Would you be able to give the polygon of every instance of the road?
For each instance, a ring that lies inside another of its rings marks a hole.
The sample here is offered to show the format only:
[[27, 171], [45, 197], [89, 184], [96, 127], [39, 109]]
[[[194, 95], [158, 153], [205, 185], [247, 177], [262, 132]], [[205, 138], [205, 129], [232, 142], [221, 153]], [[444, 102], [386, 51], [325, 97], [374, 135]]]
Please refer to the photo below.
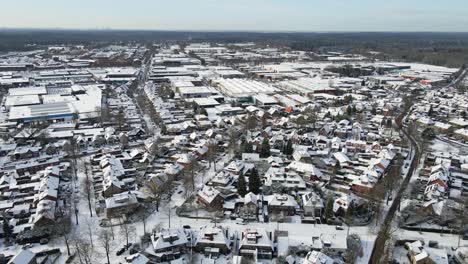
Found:
[[409, 135], [402, 125], [402, 120], [408, 112], [403, 112], [395, 121], [398, 127], [409, 140], [412, 146], [415, 151], [415, 154], [408, 171], [406, 176], [403, 181], [393, 202], [387, 213], [377, 237], [374, 246], [369, 263], [381, 263], [381, 258], [383, 257], [383, 253], [385, 249], [385, 243], [387, 239], [387, 234], [390, 228], [396, 212], [400, 204], [403, 195], [408, 185], [413, 174], [415, 169], [417, 168], [421, 153], [420, 154], [420, 149], [415, 139]]
[[[382, 263], [382, 257], [384, 256], [385, 248], [386, 241], [388, 237], [387, 235], [390, 231], [395, 214], [399, 207], [402, 198], [408, 186], [412, 176], [419, 163], [421, 156], [420, 147], [415, 139], [410, 135], [407, 132], [404, 128], [402, 122], [403, 118], [408, 114], [409, 108], [407, 111], [400, 114], [395, 120], [397, 126], [409, 140], [412, 146], [415, 150], [415, 154], [407, 174], [398, 191], [397, 195], [394, 200], [384, 220], [380, 230], [375, 241], [371, 256], [369, 263]], [[452, 86], [463, 80], [466, 76], [468, 72], [467, 70], [464, 70], [458, 77], [449, 84], [441, 88], [447, 88]]]

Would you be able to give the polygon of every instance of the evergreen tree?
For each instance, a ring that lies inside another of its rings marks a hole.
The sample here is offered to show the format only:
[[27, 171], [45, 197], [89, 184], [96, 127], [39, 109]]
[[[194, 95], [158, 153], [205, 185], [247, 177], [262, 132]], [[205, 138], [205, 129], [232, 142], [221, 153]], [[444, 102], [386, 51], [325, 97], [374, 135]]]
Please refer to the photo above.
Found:
[[327, 220], [327, 221], [332, 219], [333, 215], [333, 204], [334, 202], [332, 197], [330, 195], [327, 200], [325, 210], [325, 217]]
[[266, 158], [270, 156], [270, 147], [269, 140], [266, 138], [265, 138], [262, 143], [262, 145], [260, 155], [264, 158]]
[[291, 139], [289, 139], [285, 145], [283, 149], [283, 153], [286, 155], [292, 155], [293, 151], [293, 147]]
[[432, 117], [434, 112], [433, 109], [432, 105], [431, 105], [428, 112], [428, 116], [431, 117]]
[[255, 168], [253, 168], [249, 177], [249, 191], [254, 193], [256, 194], [260, 193], [261, 182], [257, 171]]
[[238, 178], [237, 186], [238, 194], [243, 197], [244, 196], [247, 194], [245, 178], [243, 175], [240, 175]]
[[13, 233], [13, 229], [12, 228], [9, 224], [8, 218], [4, 216], [3, 219], [3, 231], [5, 240], [8, 241], [12, 238]]
[[163, 135], [167, 133], [167, 128], [165, 124], [161, 124], [160, 128], [161, 130], [161, 134], [163, 134]]
[[241, 148], [243, 153], [252, 153], [253, 151], [253, 146], [250, 142], [244, 141], [243, 140], [242, 146]]
[[351, 116], [352, 114], [352, 109], [349, 105], [346, 110], [346, 112], [347, 116]]
[[391, 118], [389, 118], [388, 120], [387, 118], [386, 124], [388, 128], [392, 128], [392, 126], [393, 122]]

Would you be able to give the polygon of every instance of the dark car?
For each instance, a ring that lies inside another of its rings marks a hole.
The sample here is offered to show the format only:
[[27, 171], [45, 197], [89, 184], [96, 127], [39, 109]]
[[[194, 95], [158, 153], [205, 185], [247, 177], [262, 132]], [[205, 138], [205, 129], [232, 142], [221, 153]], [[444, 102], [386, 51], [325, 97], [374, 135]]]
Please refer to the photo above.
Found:
[[117, 257], [118, 256], [122, 255], [125, 251], [126, 250], [125, 247], [123, 247], [119, 249], [116, 253]]

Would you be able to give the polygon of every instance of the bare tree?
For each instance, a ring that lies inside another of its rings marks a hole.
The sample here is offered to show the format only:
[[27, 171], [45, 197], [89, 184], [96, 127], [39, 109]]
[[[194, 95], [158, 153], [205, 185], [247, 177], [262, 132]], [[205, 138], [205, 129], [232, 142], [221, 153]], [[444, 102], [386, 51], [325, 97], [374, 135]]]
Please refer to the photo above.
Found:
[[228, 131], [228, 151], [230, 155], [230, 159], [231, 158], [236, 155], [237, 152], [239, 148], [238, 143], [239, 137], [239, 133], [234, 128], [230, 128]]
[[209, 164], [209, 168], [211, 168], [211, 164], [213, 164], [215, 172], [216, 170], [216, 155], [218, 151], [218, 146], [216, 141], [214, 140], [212, 141], [210, 141], [208, 145], [207, 157]]
[[156, 158], [159, 154], [160, 152], [160, 148], [159, 143], [160, 145], [160, 138], [156, 136], [150, 147], [148, 151], [151, 156], [152, 159]]
[[466, 212], [466, 211], [468, 208], [468, 198], [463, 198], [459, 203], [458, 209], [456, 212], [457, 218], [460, 222], [458, 233], [458, 247], [460, 247], [461, 238], [465, 231], [466, 223], [468, 219], [468, 215]]
[[152, 211], [150, 206], [141, 206], [141, 211], [139, 215], [139, 217], [141, 220], [143, 224], [144, 235], [145, 233], [146, 235], [146, 226], [148, 217], [152, 214]]
[[84, 164], [85, 170], [85, 176], [82, 187], [84, 195], [86, 196], [91, 217], [93, 216], [92, 209], [92, 197], [93, 187], [93, 183], [89, 176], [88, 168], [88, 164]]
[[198, 171], [199, 167], [199, 164], [196, 158], [194, 157], [192, 157], [190, 162], [185, 169], [185, 173], [190, 177], [191, 182], [192, 192], [194, 192], [196, 183], [195, 182], [196, 175]]
[[120, 142], [124, 148], [128, 146], [129, 145], [129, 141], [128, 137], [126, 133], [121, 133], [121, 134], [119, 138]]
[[379, 181], [371, 190], [371, 191], [367, 193], [367, 197], [370, 204], [370, 208], [372, 211], [374, 215], [374, 219], [377, 227], [379, 224], [382, 212], [382, 206], [383, 200], [385, 196], [386, 191], [385, 190], [385, 186], [383, 182]]
[[164, 208], [161, 212], [168, 217], [168, 227], [170, 230], [171, 226], [171, 220], [175, 213], [175, 209], [174, 211], [173, 209], [169, 204], [168, 206]]
[[78, 199], [80, 199], [76, 196], [75, 192], [73, 192], [72, 199], [72, 208], [74, 212], [75, 216], [76, 225], [79, 225], [78, 214], [79, 211], [77, 206], [78, 204]]
[[122, 129], [122, 128], [126, 121], [125, 110], [123, 107], [119, 107], [119, 108], [115, 116], [115, 119], [117, 123], [120, 132]]
[[91, 245], [86, 241], [78, 237], [74, 237], [73, 241], [74, 241], [76, 253], [78, 255], [79, 261], [82, 264], [91, 264], [93, 263], [93, 259], [94, 251]]
[[69, 216], [63, 216], [62, 218], [58, 219], [57, 223], [54, 226], [54, 235], [63, 237], [67, 249], [67, 253], [69, 257], [71, 255], [70, 246], [71, 239], [69, 234], [71, 227], [71, 221]]
[[121, 235], [125, 237], [126, 241], [126, 245], [129, 245], [129, 237], [133, 236], [135, 233], [135, 227], [125, 219], [121, 219], [120, 231]]
[[96, 226], [95, 219], [91, 218], [86, 218], [85, 221], [86, 231], [85, 229], [86, 234], [89, 238], [89, 242], [93, 248], [94, 241], [93, 240], [93, 233], [96, 231], [94, 230]]
[[48, 144], [50, 140], [50, 134], [48, 130], [47, 129], [43, 129], [37, 137], [36, 139], [38, 140], [42, 147]]
[[64, 146], [64, 150], [67, 154], [70, 160], [71, 160], [71, 164], [73, 172], [73, 176], [72, 179], [74, 183], [77, 177], [77, 167], [76, 169], [77, 163], [77, 143], [75, 138], [73, 137], [69, 139], [69, 140]]
[[257, 128], [258, 123], [256, 117], [254, 115], [250, 114], [249, 113], [246, 117], [244, 125], [244, 131], [251, 131]]
[[111, 264], [110, 259], [110, 253], [112, 245], [112, 241], [113, 239], [112, 235], [110, 231], [106, 229], [104, 229], [100, 231], [98, 239], [99, 244], [105, 251], [107, 260], [107, 264]]
[[103, 110], [100, 106], [96, 106], [95, 109], [96, 119], [99, 123], [102, 128], [103, 126]]
[[307, 124], [308, 125], [312, 124], [313, 129], [315, 130], [315, 124], [317, 120], [317, 110], [310, 106], [305, 109], [304, 110], [302, 113], [305, 117], [305, 120]]

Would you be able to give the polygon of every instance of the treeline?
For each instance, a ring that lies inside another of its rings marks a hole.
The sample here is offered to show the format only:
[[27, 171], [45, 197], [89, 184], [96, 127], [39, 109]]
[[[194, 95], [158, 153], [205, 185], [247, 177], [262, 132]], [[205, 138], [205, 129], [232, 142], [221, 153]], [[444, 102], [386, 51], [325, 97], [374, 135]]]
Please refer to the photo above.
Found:
[[[352, 52], [372, 56], [377, 59], [410, 61], [421, 62], [445, 66], [458, 67], [468, 61], [468, 33], [378, 33], [374, 32], [350, 33], [279, 33], [235, 32], [160, 31], [98, 30], [35, 30], [31, 29], [15, 30], [5, 30], [0, 30], [0, 52], [28, 50], [36, 49], [42, 45], [82, 44], [97, 46], [113, 43], [128, 43], [137, 42], [141, 43], [162, 42], [186, 43], [190, 41], [195, 42], [229, 43], [236, 42], [254, 42], [272, 47], [288, 47], [294, 50], [321, 52], [331, 51]], [[377, 51], [381, 54], [369, 54], [368, 51]]]
[[[326, 35], [312, 39], [304, 39], [293, 42], [290, 46], [293, 49], [315, 52], [319, 52], [336, 51], [362, 54], [369, 57], [382, 60], [392, 60], [427, 63], [436, 65], [452, 67], [459, 67], [468, 62], [468, 33], [345, 33], [343, 34], [334, 34]], [[369, 51], [379, 52], [379, 54], [369, 53]]]

